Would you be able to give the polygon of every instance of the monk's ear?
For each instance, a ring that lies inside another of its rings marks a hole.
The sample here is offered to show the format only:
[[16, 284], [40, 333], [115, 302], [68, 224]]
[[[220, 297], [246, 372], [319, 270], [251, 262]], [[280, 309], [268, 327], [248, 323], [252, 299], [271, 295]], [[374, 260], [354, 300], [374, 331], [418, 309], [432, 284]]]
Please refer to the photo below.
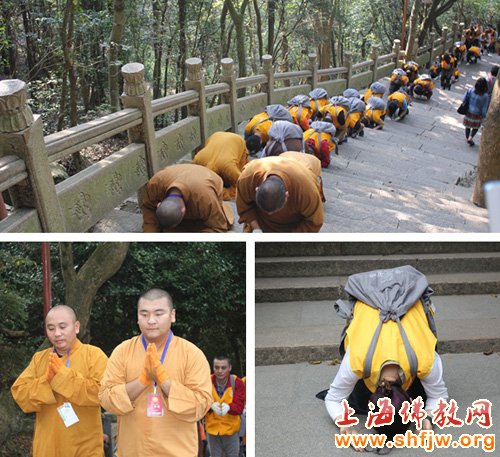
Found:
[[256, 187], [255, 190], [255, 192], [257, 192], [259, 187]]

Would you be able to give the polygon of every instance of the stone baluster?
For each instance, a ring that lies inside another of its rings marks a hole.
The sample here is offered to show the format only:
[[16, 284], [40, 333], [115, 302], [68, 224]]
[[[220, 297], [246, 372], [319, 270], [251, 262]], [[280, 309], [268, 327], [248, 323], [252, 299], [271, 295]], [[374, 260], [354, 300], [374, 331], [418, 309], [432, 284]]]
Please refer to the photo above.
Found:
[[28, 178], [8, 190], [15, 208], [36, 208], [43, 232], [65, 232], [65, 224], [62, 212], [51, 173], [47, 150], [45, 146], [42, 121], [39, 115], [33, 115], [30, 108], [26, 103], [28, 96], [26, 84], [18, 79], [0, 81], [0, 156], [14, 155], [25, 161]]
[[444, 26], [442, 30], [442, 53], [443, 55], [446, 51], [447, 53], [447, 43], [448, 31], [448, 27]]
[[206, 125], [207, 120], [206, 117], [206, 99], [205, 86], [204, 73], [201, 59], [197, 58], [190, 58], [186, 60], [187, 76], [185, 83], [186, 90], [194, 90], [198, 92], [198, 101], [188, 106], [188, 114], [191, 116], [195, 116], [199, 117], [200, 127], [200, 145], [203, 147], [205, 143], [207, 130]]
[[434, 55], [435, 39], [436, 35], [435, 32], [430, 32], [430, 44], [429, 57], [428, 61], [429, 65], [430, 66], [434, 60]]
[[348, 51], [344, 51], [343, 58], [343, 66], [347, 67], [346, 84], [346, 88], [349, 88], [350, 86], [351, 81], [352, 77], [352, 52]]
[[317, 87], [318, 79], [318, 74], [317, 55], [314, 53], [310, 53], [309, 55], [308, 53], [309, 63], [309, 68], [311, 72], [311, 76], [310, 80], [311, 90], [315, 89]]
[[392, 51], [395, 55], [395, 68], [398, 68], [399, 66], [399, 62], [401, 47], [401, 43], [399, 39], [395, 39], [393, 42], [393, 46]]
[[229, 86], [229, 93], [224, 94], [223, 99], [225, 104], [229, 104], [230, 108], [231, 128], [233, 132], [238, 132], [237, 107], [236, 75], [235, 72], [233, 59], [229, 58], [224, 58], [221, 60], [222, 72], [221, 81], [227, 83]]
[[152, 97], [149, 85], [145, 82], [144, 75], [144, 65], [140, 63], [128, 63], [121, 68], [121, 72], [124, 79], [124, 92], [121, 97], [124, 108], [136, 108], [140, 110], [142, 114], [142, 124], [128, 130], [129, 143], [144, 143], [145, 146], [147, 171], [150, 178], [161, 168], [159, 157], [157, 153], [154, 120], [152, 112]]
[[371, 58], [373, 62], [372, 67], [372, 82], [374, 82], [378, 80], [378, 62], [380, 46], [379, 44], [373, 44], [372, 47], [371, 54]]
[[271, 55], [266, 54], [262, 56], [262, 67], [260, 73], [265, 74], [267, 78], [267, 82], [263, 86], [263, 91], [267, 93], [267, 104], [273, 104], [274, 96], [274, 71], [272, 59]]

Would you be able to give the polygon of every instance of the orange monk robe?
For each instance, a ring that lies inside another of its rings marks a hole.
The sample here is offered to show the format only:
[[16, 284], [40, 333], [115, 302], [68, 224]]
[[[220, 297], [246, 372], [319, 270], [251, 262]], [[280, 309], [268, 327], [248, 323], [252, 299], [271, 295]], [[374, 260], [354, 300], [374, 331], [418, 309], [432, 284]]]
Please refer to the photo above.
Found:
[[[256, 220], [263, 232], [318, 232], [322, 227], [324, 216], [317, 176], [312, 171], [296, 160], [284, 157], [280, 155], [252, 161], [245, 166], [237, 184], [236, 204], [241, 223], [250, 224], [250, 222]], [[289, 194], [288, 199], [283, 208], [270, 215], [258, 208], [255, 202], [256, 188], [270, 175], [276, 175], [282, 179]]]
[[222, 178], [224, 183], [223, 200], [230, 200], [235, 198], [236, 190], [236, 183], [245, 164], [248, 163], [248, 154], [245, 142], [242, 137], [234, 133], [228, 132], [216, 132], [207, 139], [205, 147], [198, 152], [193, 160], [194, 164], [205, 166], [216, 173]]
[[[35, 353], [29, 365], [21, 374], [11, 388], [13, 398], [25, 413], [36, 413], [33, 444], [33, 457], [103, 457], [103, 435], [101, 417], [101, 410], [98, 397], [99, 385], [107, 364], [107, 358], [100, 348], [76, 341], [69, 354], [69, 368], [66, 367], [68, 356], [64, 355], [62, 359], [63, 366], [53, 378], [50, 385], [45, 376], [52, 348]], [[70, 403], [80, 421], [66, 428], [57, 410], [65, 401]]]
[[146, 186], [142, 208], [143, 214], [143, 232], [161, 232], [161, 228], [156, 218], [155, 213], [157, 206], [171, 189], [177, 188], [182, 195], [186, 208], [186, 213], [181, 223], [171, 231], [184, 232], [225, 232], [230, 229], [234, 218], [231, 208], [223, 204], [223, 181], [216, 173], [201, 165], [189, 164], [177, 164], [169, 166], [158, 172], [152, 177]]
[[212, 403], [212, 386], [208, 361], [201, 350], [187, 340], [174, 336], [169, 346], [163, 363], [168, 377], [172, 381], [168, 397], [164, 395], [161, 389], [157, 387], [157, 393], [162, 395], [164, 417], [147, 417], [147, 398], [154, 388], [151, 384], [135, 401], [131, 402], [124, 385], [139, 377], [143, 367], [146, 354], [140, 335], [123, 342], [113, 351], [101, 384], [99, 395], [102, 405], [105, 409], [118, 416], [118, 456], [123, 457], [196, 457], [198, 448], [197, 421], [203, 418]]

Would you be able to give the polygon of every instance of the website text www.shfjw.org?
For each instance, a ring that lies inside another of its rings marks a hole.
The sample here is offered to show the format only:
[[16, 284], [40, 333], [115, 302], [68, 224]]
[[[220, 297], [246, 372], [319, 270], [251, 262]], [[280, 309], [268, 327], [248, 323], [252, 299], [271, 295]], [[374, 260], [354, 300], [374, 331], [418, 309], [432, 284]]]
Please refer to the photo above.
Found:
[[369, 445], [374, 448], [380, 448], [384, 447], [393, 448], [420, 448], [430, 452], [438, 448], [452, 448], [461, 449], [480, 448], [485, 452], [493, 452], [495, 449], [495, 434], [463, 434], [454, 441], [451, 434], [436, 434], [431, 430], [423, 430], [416, 434], [409, 430], [404, 434], [398, 434], [394, 436], [392, 440], [387, 440], [386, 434], [335, 434], [335, 443], [337, 448], [347, 448], [351, 446], [358, 448], [365, 448]]

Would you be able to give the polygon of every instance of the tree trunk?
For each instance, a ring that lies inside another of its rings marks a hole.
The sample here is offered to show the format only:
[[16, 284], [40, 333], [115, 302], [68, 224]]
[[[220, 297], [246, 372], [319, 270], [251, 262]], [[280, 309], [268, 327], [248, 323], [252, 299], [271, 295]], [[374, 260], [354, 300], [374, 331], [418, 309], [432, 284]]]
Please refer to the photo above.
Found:
[[406, 60], [410, 60], [414, 58], [414, 55], [416, 51], [415, 41], [417, 34], [418, 20], [418, 16], [421, 4], [421, 0], [415, 0], [412, 9], [410, 17], [410, 27], [407, 41], [406, 52]]
[[119, 56], [125, 23], [125, 15], [124, 11], [125, 7], [125, 0], [113, 0], [113, 24], [109, 40], [108, 61], [108, 73], [110, 103], [112, 112], [120, 111], [120, 98], [119, 100], [120, 90], [119, 80], [120, 70]]
[[129, 242], [112, 242], [100, 243], [87, 260], [77, 271], [74, 263], [72, 243], [64, 242], [59, 244], [61, 269], [65, 288], [65, 304], [74, 309], [81, 324], [79, 338], [85, 342], [90, 341], [90, 330], [89, 326], [91, 310], [95, 296], [101, 286], [119, 270], [128, 252]]
[[500, 149], [498, 146], [498, 133], [500, 130], [500, 81], [497, 76], [487, 116], [485, 120], [480, 142], [480, 150], [478, 160], [477, 176], [473, 193], [472, 198], [473, 203], [481, 207], [485, 207], [484, 184], [488, 181], [499, 180], [500, 174]]
[[268, 0], [268, 33], [267, 52], [269, 55], [273, 55], [274, 45], [274, 38], [275, 18], [276, 4], [275, 0]]
[[248, 5], [248, 0], [243, 0], [238, 12], [232, 0], [225, 0], [235, 28], [237, 52], [238, 66], [238, 76], [243, 77], [247, 76], [246, 65], [245, 41], [244, 26], [244, 17], [246, 9]]
[[261, 15], [257, 0], [253, 0], [253, 4], [256, 17], [256, 29], [257, 27], [256, 33], [258, 42], [259, 62], [260, 60], [261, 62], [264, 51], [263, 50], [263, 41], [262, 20]]
[[423, 47], [426, 37], [429, 33], [432, 25], [436, 19], [436, 12], [438, 5], [441, 0], [434, 0], [427, 14], [422, 23], [421, 29], [418, 38], [418, 45]]
[[[184, 87], [184, 82], [186, 78], [186, 67], [185, 63], [187, 51], [186, 25], [187, 13], [186, 8], [187, 6], [185, 0], [178, 0], [178, 12], [179, 34], [179, 52], [177, 62], [177, 74], [178, 78], [176, 82], [176, 86], [177, 92], [181, 92]], [[187, 108], [184, 106], [181, 110], [181, 118], [187, 117]]]
[[26, 56], [28, 68], [28, 79], [31, 80], [35, 75], [35, 67], [37, 63], [36, 52], [36, 36], [33, 29], [31, 17], [29, 8], [26, 2], [21, 2], [21, 10], [23, 22], [24, 30], [24, 34], [26, 38]]

